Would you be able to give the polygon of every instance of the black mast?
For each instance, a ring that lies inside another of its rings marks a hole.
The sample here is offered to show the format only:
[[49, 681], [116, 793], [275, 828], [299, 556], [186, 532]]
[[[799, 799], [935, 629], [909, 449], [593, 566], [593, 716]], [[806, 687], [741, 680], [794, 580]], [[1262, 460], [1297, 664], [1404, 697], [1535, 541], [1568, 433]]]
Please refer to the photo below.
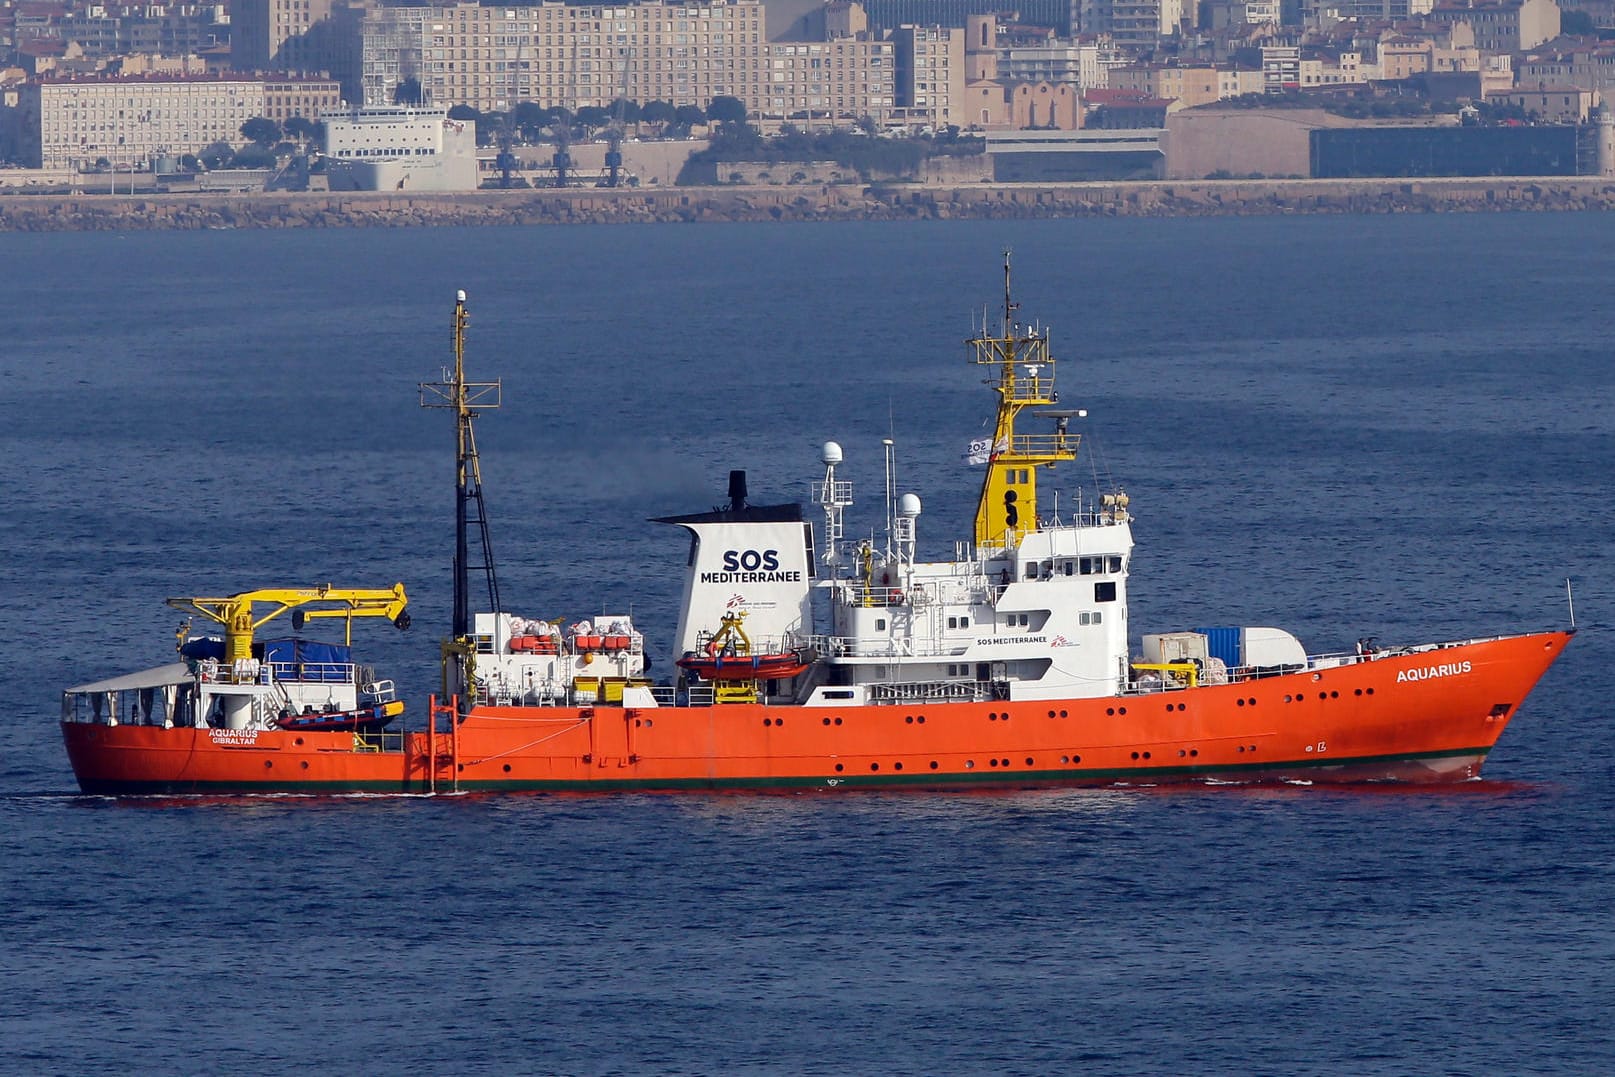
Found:
[[467, 382], [464, 370], [464, 340], [469, 318], [464, 291], [457, 293], [453, 324], [454, 367], [452, 373], [445, 369], [442, 382], [420, 384], [422, 407], [452, 408], [456, 414], [456, 524], [451, 638], [444, 643], [445, 673], [445, 695], [460, 695], [463, 706], [469, 707], [470, 664], [475, 645], [470, 637], [469, 596], [470, 578], [469, 525], [476, 522], [483, 562], [478, 568], [486, 577], [490, 612], [501, 612], [473, 422], [482, 410], [493, 410], [500, 406], [501, 382], [475, 383]]

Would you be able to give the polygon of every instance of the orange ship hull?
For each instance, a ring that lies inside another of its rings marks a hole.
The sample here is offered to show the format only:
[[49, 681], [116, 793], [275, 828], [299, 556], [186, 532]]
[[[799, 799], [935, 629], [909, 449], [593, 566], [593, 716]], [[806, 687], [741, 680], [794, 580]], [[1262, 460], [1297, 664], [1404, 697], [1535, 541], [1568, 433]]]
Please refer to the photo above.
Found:
[[63, 722], [64, 739], [79, 785], [87, 793], [566, 791], [908, 787], [932, 789], [1235, 780], [1454, 782], [1473, 779], [1520, 704], [1573, 636], [1561, 631], [1467, 643], [1214, 686], [1078, 700], [816, 707], [753, 704], [647, 708], [478, 707], [452, 731], [393, 734], [225, 730]]

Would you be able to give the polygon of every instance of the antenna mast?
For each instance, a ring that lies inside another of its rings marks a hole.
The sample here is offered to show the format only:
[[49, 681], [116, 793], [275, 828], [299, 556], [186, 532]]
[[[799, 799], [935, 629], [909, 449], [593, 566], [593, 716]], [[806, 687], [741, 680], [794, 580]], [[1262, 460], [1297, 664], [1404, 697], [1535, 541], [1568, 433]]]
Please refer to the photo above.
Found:
[[455, 685], [446, 686], [449, 693], [463, 694], [468, 685], [464, 667], [464, 652], [470, 636], [469, 597], [470, 566], [468, 543], [470, 524], [476, 523], [483, 561], [477, 570], [485, 575], [491, 612], [498, 613], [501, 609], [473, 424], [480, 412], [500, 407], [501, 382], [472, 383], [466, 380], [464, 369], [464, 340], [469, 318], [464, 290], [458, 292], [453, 317], [454, 371], [444, 370], [442, 382], [420, 384], [420, 399], [422, 407], [454, 409], [456, 416], [456, 528], [451, 639], [444, 650], [463, 654]]

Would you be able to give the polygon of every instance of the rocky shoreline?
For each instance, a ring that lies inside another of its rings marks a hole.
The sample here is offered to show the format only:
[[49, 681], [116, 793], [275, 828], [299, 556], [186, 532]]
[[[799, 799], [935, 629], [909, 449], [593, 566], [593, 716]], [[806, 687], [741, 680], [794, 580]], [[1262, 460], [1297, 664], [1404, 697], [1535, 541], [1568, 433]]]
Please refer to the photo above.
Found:
[[1287, 214], [1542, 211], [1603, 211], [1615, 209], [1615, 178], [1551, 178], [1376, 180], [1244, 180], [1048, 185], [862, 185], [488, 191], [460, 194], [293, 194], [7, 195], [0, 198], [0, 231], [130, 231], [180, 229], [485, 226], [650, 222], [1065, 218], [1091, 216], [1227, 216]]

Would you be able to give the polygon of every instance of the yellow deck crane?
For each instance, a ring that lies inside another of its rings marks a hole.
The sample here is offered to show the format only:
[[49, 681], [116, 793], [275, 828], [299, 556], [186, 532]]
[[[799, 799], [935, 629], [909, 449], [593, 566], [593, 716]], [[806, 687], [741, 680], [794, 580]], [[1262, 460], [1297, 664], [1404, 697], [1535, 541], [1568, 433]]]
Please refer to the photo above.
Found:
[[[225, 663], [250, 658], [254, 634], [259, 627], [289, 611], [293, 611], [293, 625], [299, 629], [309, 619], [342, 618], [346, 623], [345, 642], [351, 645], [352, 620], [358, 617], [385, 617], [401, 630], [406, 629], [410, 622], [404, 585], [400, 582], [390, 589], [345, 589], [326, 584], [310, 588], [272, 588], [249, 591], [226, 597], [184, 597], [167, 599], [167, 605], [190, 614], [198, 615], [222, 625], [225, 631]], [[183, 646], [189, 624], [179, 632], [178, 646]], [[270, 608], [259, 614], [260, 604]]]

